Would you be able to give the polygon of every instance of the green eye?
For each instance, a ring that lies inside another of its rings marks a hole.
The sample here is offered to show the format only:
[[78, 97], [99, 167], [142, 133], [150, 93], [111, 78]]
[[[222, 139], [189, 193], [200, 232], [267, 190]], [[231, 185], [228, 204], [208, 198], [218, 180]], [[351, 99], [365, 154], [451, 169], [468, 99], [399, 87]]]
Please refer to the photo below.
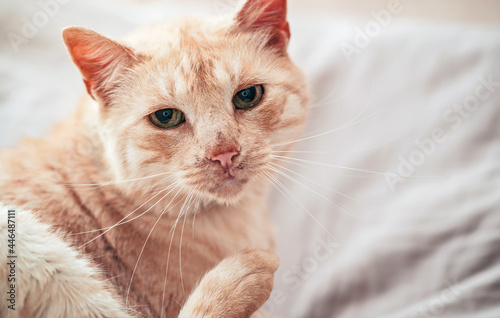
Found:
[[155, 112], [149, 115], [150, 121], [155, 125], [161, 128], [168, 129], [176, 127], [185, 121], [184, 113], [179, 110], [171, 108], [162, 109]]
[[264, 92], [264, 89], [262, 85], [257, 85], [253, 86], [250, 86], [238, 92], [233, 98], [233, 103], [236, 109], [249, 109], [256, 106], [261, 100]]

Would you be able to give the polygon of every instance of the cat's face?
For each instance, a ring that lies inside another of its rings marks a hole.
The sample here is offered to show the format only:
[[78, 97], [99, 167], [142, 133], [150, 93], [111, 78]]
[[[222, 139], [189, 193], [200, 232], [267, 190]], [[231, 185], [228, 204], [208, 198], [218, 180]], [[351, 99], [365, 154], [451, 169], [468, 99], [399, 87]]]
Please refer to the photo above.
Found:
[[[236, 202], [249, 188], [256, 185], [271, 159], [271, 151], [287, 148], [273, 145], [292, 140], [298, 137], [305, 122], [308, 98], [303, 75], [290, 60], [285, 50], [289, 34], [284, 12], [276, 15], [276, 7], [261, 6], [271, 1], [249, 1], [235, 19], [226, 21], [186, 20], [147, 27], [133, 35], [126, 47], [113, 42], [114, 47], [101, 48], [108, 42], [103, 42], [91, 57], [93, 62], [113, 66], [113, 70], [98, 71], [104, 79], [92, 79], [80, 65], [90, 93], [101, 103], [100, 118], [105, 145], [110, 163], [119, 178], [130, 179], [165, 173], [164, 177], [175, 182], [186, 191], [191, 190], [208, 199], [226, 203]], [[275, 16], [270, 29], [266, 18], [263, 26], [259, 18], [270, 9]], [[76, 32], [89, 32], [78, 28]], [[285, 1], [273, 1], [283, 5]]]

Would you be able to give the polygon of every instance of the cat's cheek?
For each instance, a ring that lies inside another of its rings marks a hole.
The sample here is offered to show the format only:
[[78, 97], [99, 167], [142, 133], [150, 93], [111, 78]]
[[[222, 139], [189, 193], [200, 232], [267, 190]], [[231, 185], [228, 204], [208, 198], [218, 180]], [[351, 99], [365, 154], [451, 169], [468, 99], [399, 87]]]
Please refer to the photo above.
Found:
[[281, 119], [281, 127], [293, 126], [297, 124], [297, 122], [304, 121], [306, 118], [307, 113], [303, 103], [303, 99], [298, 95], [288, 95], [283, 111]]

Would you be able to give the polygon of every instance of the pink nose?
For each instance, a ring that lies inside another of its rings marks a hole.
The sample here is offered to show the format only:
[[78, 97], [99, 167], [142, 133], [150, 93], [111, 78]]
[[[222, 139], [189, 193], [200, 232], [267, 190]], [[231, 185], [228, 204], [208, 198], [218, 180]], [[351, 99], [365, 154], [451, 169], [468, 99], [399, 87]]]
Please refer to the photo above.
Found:
[[209, 158], [213, 161], [219, 161], [221, 165], [224, 169], [229, 169], [233, 166], [233, 162], [232, 158], [237, 155], [238, 155], [238, 152], [227, 152], [229, 153], [225, 153]]

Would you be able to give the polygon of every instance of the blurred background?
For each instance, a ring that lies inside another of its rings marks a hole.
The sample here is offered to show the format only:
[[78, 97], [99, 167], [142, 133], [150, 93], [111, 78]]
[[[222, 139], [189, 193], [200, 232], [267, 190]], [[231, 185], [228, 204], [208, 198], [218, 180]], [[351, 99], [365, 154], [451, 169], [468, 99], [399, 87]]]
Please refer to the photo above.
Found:
[[[281, 158], [282, 172], [274, 183], [269, 202], [278, 233], [278, 252], [281, 262], [275, 281], [275, 290], [264, 307], [280, 317], [339, 317], [343, 318], [406, 317], [500, 317], [500, 67], [500, 1], [402, 0], [383, 1], [289, 0], [289, 18], [292, 36], [289, 48], [290, 55], [308, 76], [312, 98], [308, 127], [303, 140], [298, 143], [293, 158]], [[12, 147], [23, 137], [41, 137], [54, 123], [69, 116], [85, 91], [80, 75], [71, 62], [60, 37], [61, 28], [71, 25], [85, 26], [112, 37], [121, 38], [138, 26], [174, 16], [193, 14], [208, 16], [229, 14], [237, 4], [237, 0], [106, 0], [64, 0], [16, 1], [0, 0], [0, 147]]]

